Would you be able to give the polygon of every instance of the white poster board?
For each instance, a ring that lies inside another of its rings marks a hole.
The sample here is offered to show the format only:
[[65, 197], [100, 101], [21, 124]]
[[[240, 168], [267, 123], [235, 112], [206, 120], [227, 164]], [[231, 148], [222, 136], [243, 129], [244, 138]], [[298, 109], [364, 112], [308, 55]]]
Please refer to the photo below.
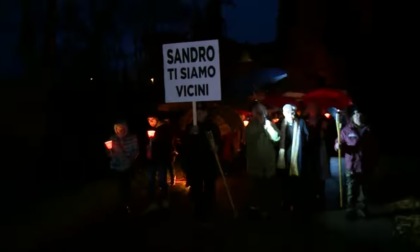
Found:
[[213, 101], [217, 101], [221, 100], [220, 60], [219, 55], [219, 45], [218, 40], [209, 40], [205, 41], [201, 41], [166, 44], [163, 45], [164, 82], [165, 92], [165, 99], [166, 103], [188, 102]]

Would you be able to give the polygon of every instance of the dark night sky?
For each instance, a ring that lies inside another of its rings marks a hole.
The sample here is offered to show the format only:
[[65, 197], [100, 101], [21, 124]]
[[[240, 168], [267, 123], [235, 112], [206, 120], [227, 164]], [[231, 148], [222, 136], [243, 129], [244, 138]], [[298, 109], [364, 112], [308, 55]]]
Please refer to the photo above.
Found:
[[236, 0], [236, 7], [224, 7], [224, 15], [227, 31], [227, 36], [239, 42], [256, 43], [263, 43], [272, 42], [276, 37], [276, 23], [278, 7], [278, 0], [266, 0], [262, 1], [258, 0]]
[[[277, 0], [264, 0], [264, 5], [258, 0], [235, 0], [236, 7], [226, 6], [223, 11], [228, 37], [239, 42], [256, 43], [261, 43], [270, 42], [274, 40], [276, 36]], [[18, 54], [19, 23], [21, 18], [20, 11], [19, 1], [13, 0], [0, 1], [0, 33], [1, 37], [0, 48], [0, 76], [5, 77], [14, 77], [20, 74], [21, 69], [20, 64], [20, 58]], [[126, 41], [132, 41], [130, 31], [124, 31], [125, 35], [121, 42], [122, 46], [126, 49], [128, 54], [133, 49], [133, 45]], [[192, 3], [194, 0], [183, 0], [184, 4]], [[42, 22], [39, 18], [38, 28], [42, 28]], [[38, 11], [38, 15], [42, 16], [42, 12]], [[204, 6], [204, 1], [199, 5]], [[83, 1], [86, 3], [89, 1]]]

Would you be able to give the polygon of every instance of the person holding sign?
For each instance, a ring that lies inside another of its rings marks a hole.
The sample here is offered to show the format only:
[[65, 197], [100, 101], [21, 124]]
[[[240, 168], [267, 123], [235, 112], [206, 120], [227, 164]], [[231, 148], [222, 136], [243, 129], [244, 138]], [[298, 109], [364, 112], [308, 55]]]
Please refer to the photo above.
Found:
[[275, 143], [280, 140], [280, 136], [278, 128], [271, 121], [267, 119], [267, 111], [264, 105], [257, 103], [252, 107], [252, 117], [245, 130], [246, 150], [247, 168], [247, 172], [250, 179], [250, 207], [251, 213], [255, 213], [264, 217], [268, 216], [268, 212], [271, 202], [273, 202], [272, 193], [276, 182], [275, 178], [276, 172], [276, 156]]
[[[197, 125], [195, 126], [192, 124], [187, 127], [187, 135], [186, 133], [183, 140], [184, 148], [185, 162], [188, 166], [185, 170], [189, 173], [190, 191], [190, 195], [195, 207], [195, 216], [202, 221], [207, 219], [213, 206], [215, 198], [215, 187], [218, 171], [217, 160], [215, 159], [214, 152], [218, 152], [219, 148], [221, 145], [221, 137], [219, 129], [212, 121], [208, 111], [200, 102], [197, 106]], [[208, 132], [212, 132], [214, 140], [214, 142], [210, 143], [207, 137]]]
[[128, 127], [126, 123], [121, 121], [114, 124], [114, 129], [115, 135], [111, 137], [111, 140], [105, 143], [111, 160], [110, 164], [113, 177], [117, 179], [119, 183], [119, 188], [122, 200], [128, 212], [130, 210], [129, 205], [131, 194], [131, 177], [134, 163], [139, 153], [139, 149], [137, 137], [135, 135], [129, 134]]

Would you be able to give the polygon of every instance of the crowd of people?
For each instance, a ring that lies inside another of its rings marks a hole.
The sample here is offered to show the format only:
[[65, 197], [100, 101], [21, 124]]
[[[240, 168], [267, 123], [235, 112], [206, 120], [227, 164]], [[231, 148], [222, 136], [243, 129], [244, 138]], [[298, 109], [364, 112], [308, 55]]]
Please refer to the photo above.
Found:
[[[375, 159], [374, 142], [369, 128], [366, 124], [362, 112], [356, 106], [351, 106], [346, 113], [349, 120], [340, 130], [340, 138], [337, 139], [337, 132], [334, 125], [323, 116], [319, 108], [314, 104], [308, 105], [301, 116], [297, 116], [297, 107], [287, 103], [281, 110], [283, 118], [277, 121], [270, 120], [265, 105], [256, 102], [252, 108], [252, 116], [244, 131], [244, 149], [246, 161], [246, 173], [249, 182], [244, 187], [249, 188], [249, 212], [252, 216], [265, 219], [273, 215], [273, 205], [280, 205], [280, 211], [305, 212], [309, 210], [322, 209], [325, 205], [325, 180], [330, 177], [330, 158], [334, 151], [341, 150], [345, 160], [345, 166], [348, 218], [363, 218], [367, 216], [366, 204], [369, 193], [368, 187]], [[222, 139], [218, 126], [213, 122], [211, 111], [204, 103], [197, 103], [197, 122], [195, 126], [192, 122], [182, 133], [175, 134], [174, 128], [156, 115], [149, 115], [148, 122], [154, 132], [146, 149], [149, 205], [146, 212], [169, 207], [169, 185], [174, 185], [174, 175], [173, 164], [174, 156], [178, 156], [187, 181], [186, 186], [190, 187], [189, 194], [194, 206], [196, 219], [205, 220], [213, 213], [216, 193], [216, 180], [220, 173], [216, 159], [222, 148]], [[126, 211], [130, 212], [130, 182], [139, 152], [137, 137], [129, 133], [126, 122], [117, 122], [114, 126], [115, 135], [111, 138], [112, 144], [108, 149], [113, 175], [120, 183], [122, 197]], [[278, 192], [277, 196], [273, 198], [273, 192]], [[170, 183], [166, 180], [169, 172]]]
[[267, 109], [261, 104], [256, 104], [252, 110], [252, 118], [246, 129], [247, 163], [247, 171], [251, 179], [251, 190], [255, 196], [251, 210], [255, 211], [263, 217], [269, 215], [268, 209], [274, 209], [268, 205], [273, 204], [273, 199], [268, 197], [275, 187], [279, 187], [280, 196], [278, 200], [284, 210], [304, 212], [309, 210], [320, 209], [325, 205], [325, 180], [330, 177], [330, 161], [331, 152], [329, 146], [333, 146], [334, 151], [341, 150], [345, 160], [345, 165], [347, 200], [347, 216], [352, 219], [367, 217], [366, 199], [369, 193], [368, 186], [376, 158], [376, 152], [370, 129], [366, 124], [363, 115], [359, 109], [354, 105], [349, 108], [346, 114], [349, 120], [340, 131], [340, 141], [336, 139], [337, 134], [332, 134], [327, 121], [321, 114], [315, 104], [308, 106], [303, 117], [298, 117], [296, 105], [286, 104], [282, 109], [283, 119], [275, 123], [267, 119]]

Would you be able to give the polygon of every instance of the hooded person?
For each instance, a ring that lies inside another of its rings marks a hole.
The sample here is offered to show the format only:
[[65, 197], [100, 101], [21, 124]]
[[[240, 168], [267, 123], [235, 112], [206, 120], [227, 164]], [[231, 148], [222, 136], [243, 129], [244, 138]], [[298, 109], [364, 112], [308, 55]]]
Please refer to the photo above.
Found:
[[127, 123], [124, 121], [119, 121], [114, 124], [114, 130], [115, 134], [111, 138], [112, 144], [112, 148], [108, 150], [108, 154], [111, 158], [110, 167], [113, 175], [119, 182], [119, 187], [122, 199], [128, 211], [130, 210], [129, 206], [129, 202], [131, 197], [131, 182], [133, 167], [134, 163], [138, 156], [139, 152], [138, 140], [136, 135], [130, 134]]
[[368, 182], [370, 178], [377, 159], [377, 147], [372, 135], [370, 128], [366, 123], [364, 115], [360, 109], [357, 106], [353, 105], [347, 109], [347, 114], [349, 121], [346, 126], [341, 129], [340, 134], [340, 142], [336, 141], [334, 148], [338, 151], [339, 147], [344, 157], [346, 170], [345, 170], [347, 193], [347, 218], [362, 218], [366, 217], [366, 199], [369, 194], [368, 187]]
[[252, 117], [245, 129], [246, 159], [247, 161], [247, 173], [249, 177], [250, 187], [250, 209], [252, 212], [256, 212], [264, 217], [268, 214], [269, 206], [272, 201], [271, 194], [275, 180], [274, 180], [276, 173], [276, 154], [275, 143], [280, 140], [280, 132], [274, 123], [267, 119], [267, 110], [263, 104], [257, 103], [252, 108]]

